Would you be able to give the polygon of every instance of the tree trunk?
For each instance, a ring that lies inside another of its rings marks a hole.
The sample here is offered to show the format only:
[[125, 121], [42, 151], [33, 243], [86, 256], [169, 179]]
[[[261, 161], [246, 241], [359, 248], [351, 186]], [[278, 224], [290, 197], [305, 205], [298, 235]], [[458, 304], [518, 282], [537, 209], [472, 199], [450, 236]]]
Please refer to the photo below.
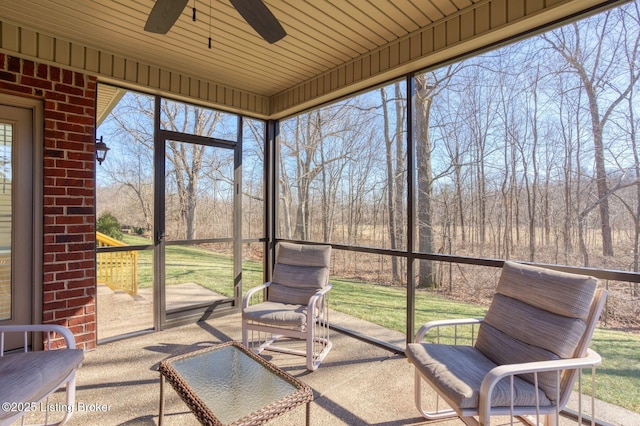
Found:
[[[432, 191], [431, 144], [429, 125], [430, 110], [432, 103], [432, 92], [435, 86], [428, 84], [426, 74], [415, 77], [416, 88], [415, 99], [415, 131], [416, 139], [415, 143], [416, 149], [418, 204], [417, 209], [418, 231], [418, 251], [424, 253], [433, 253], [432, 206], [431, 208]], [[437, 286], [434, 275], [433, 262], [428, 260], [419, 260], [419, 274], [417, 286], [423, 288], [432, 288]]]

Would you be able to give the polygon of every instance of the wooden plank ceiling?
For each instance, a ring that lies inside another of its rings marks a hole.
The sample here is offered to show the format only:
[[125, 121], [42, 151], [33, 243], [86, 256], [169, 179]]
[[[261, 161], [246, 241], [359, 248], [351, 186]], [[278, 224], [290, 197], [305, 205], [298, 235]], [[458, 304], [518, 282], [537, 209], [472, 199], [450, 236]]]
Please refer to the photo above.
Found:
[[[171, 30], [165, 35], [149, 33], [143, 30], [148, 15], [154, 5], [154, 0], [1, 0], [0, 5], [0, 20], [28, 30], [124, 57], [162, 69], [232, 88], [266, 98], [274, 97], [356, 59], [403, 39], [407, 39], [420, 30], [469, 11], [485, 7], [491, 15], [504, 15], [504, 22], [509, 22], [509, 14], [530, 15], [558, 3], [578, 3], [574, 0], [281, 0], [264, 0], [289, 35], [271, 46], [257, 35], [227, 0], [191, 0]], [[197, 19], [194, 23], [191, 17], [194, 4], [197, 10]], [[213, 41], [212, 49], [207, 48], [209, 34]], [[585, 5], [599, 2], [580, 0]], [[457, 28], [460, 35], [469, 29]]]

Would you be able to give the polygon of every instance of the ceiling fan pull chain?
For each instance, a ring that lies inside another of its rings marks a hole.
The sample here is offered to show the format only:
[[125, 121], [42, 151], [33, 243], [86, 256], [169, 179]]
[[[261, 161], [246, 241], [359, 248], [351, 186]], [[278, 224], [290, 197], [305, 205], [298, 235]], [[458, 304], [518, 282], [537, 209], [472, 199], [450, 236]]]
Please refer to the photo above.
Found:
[[193, 7], [192, 9], [193, 13], [192, 18], [193, 22], [196, 22], [196, 1], [194, 0]]
[[210, 11], [209, 18], [209, 33], [208, 44], [208, 48], [211, 49], [212, 47], [211, 27], [211, 19], [212, 11], [211, 0], [209, 0]]

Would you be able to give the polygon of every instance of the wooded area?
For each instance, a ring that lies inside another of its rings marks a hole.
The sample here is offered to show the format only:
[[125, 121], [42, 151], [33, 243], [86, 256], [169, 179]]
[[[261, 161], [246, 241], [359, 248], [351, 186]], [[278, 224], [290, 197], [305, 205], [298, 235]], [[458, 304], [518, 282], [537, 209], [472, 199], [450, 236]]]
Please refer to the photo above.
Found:
[[[640, 167], [636, 135], [638, 125], [637, 112], [639, 17], [636, 2], [586, 20], [415, 77], [413, 97], [419, 251], [586, 266], [638, 271]], [[281, 192], [281, 237], [404, 250], [407, 197], [406, 111], [407, 89], [401, 81], [282, 122]]]
[[[278, 227], [276, 237], [406, 251], [409, 189], [415, 189], [416, 251], [486, 258], [508, 259], [639, 272], [640, 268], [640, 155], [637, 142], [639, 124], [638, 83], [640, 76], [640, 12], [636, 1], [552, 31], [382, 87], [281, 121], [278, 140]], [[153, 224], [153, 98], [129, 92], [104, 123], [105, 137], [119, 141], [98, 177], [99, 210], [110, 210], [123, 224], [139, 227], [150, 234]], [[178, 239], [231, 236], [233, 172], [229, 167], [230, 158], [198, 145], [168, 143], [167, 148], [167, 230]], [[263, 237], [264, 122], [246, 119], [242, 128], [243, 206], [243, 238]], [[175, 102], [162, 102], [164, 129], [233, 140], [240, 130], [233, 127], [233, 115]], [[399, 256], [379, 256], [384, 259], [376, 264], [376, 282], [405, 285], [405, 260]], [[445, 284], [432, 262], [422, 261], [417, 286], [437, 289]], [[638, 283], [621, 285], [630, 302], [628, 317], [638, 318]], [[352, 258], [336, 265], [356, 264], [357, 255], [342, 254]], [[414, 172], [414, 183], [407, 180], [409, 166]], [[346, 266], [335, 275], [351, 275]], [[408, 127], [412, 130], [413, 144], [408, 143]]]

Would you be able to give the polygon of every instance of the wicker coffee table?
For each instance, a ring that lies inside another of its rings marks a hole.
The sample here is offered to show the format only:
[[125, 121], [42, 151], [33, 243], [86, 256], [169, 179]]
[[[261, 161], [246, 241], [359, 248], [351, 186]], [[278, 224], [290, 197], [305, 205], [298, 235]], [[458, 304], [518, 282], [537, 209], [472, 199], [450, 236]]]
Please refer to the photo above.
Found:
[[228, 342], [163, 361], [159, 364], [160, 380], [160, 403], [159, 424], [162, 424], [164, 412], [164, 379], [168, 381], [202, 424], [213, 425], [260, 425], [306, 402], [306, 422], [309, 426], [310, 414], [310, 403], [313, 399], [313, 393], [309, 386], [253, 353], [239, 342]]

